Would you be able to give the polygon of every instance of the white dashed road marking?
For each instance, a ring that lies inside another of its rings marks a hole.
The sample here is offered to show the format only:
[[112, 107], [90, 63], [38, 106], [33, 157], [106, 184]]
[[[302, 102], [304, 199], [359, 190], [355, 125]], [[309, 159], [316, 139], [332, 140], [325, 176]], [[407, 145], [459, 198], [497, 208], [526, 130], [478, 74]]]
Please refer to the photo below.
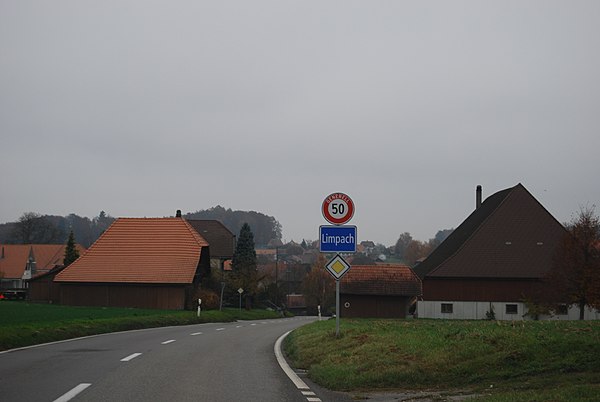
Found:
[[54, 401], [55, 402], [66, 402], [70, 400], [83, 391], [91, 385], [90, 383], [81, 383]]
[[175, 340], [168, 340], [161, 343], [162, 344], [164, 345], [169, 344], [175, 342]]
[[225, 328], [217, 328], [216, 331], [221, 331], [225, 330]]
[[196, 332], [189, 335], [193, 336], [201, 335], [204, 333], [200, 332]]
[[127, 362], [141, 355], [143, 353], [134, 353], [130, 355], [120, 360], [120, 361], [125, 362]]

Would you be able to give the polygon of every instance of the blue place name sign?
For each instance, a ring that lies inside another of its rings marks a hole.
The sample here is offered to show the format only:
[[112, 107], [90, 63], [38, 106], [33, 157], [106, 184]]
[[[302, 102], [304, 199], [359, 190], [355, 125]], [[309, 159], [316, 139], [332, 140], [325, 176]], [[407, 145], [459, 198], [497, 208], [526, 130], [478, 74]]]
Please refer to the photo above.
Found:
[[356, 251], [357, 235], [357, 230], [356, 226], [320, 226], [319, 231], [320, 252], [336, 252], [355, 253]]

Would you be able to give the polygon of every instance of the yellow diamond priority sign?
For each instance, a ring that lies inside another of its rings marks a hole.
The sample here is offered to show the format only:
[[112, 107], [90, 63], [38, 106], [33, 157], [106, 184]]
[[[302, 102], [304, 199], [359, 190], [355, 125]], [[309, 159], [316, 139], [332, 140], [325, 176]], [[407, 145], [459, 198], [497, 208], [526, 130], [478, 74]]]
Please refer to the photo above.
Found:
[[338, 253], [334, 258], [329, 261], [325, 266], [331, 275], [338, 281], [350, 268], [350, 266]]

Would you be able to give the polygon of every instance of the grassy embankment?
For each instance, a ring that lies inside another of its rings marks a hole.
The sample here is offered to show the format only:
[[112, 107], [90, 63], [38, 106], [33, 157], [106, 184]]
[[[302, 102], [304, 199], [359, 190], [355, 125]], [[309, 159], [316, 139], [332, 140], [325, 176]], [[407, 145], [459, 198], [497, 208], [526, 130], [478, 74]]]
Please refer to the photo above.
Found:
[[0, 305], [0, 350], [4, 350], [36, 344], [49, 342], [96, 334], [120, 331], [164, 326], [185, 325], [209, 322], [229, 322], [237, 320], [245, 320], [281, 318], [276, 312], [261, 310], [248, 311], [235, 309], [213, 310], [203, 310], [199, 319], [195, 311], [148, 310], [140, 309], [74, 307], [20, 302], [2, 301]]
[[286, 340], [285, 349], [296, 367], [307, 369], [311, 379], [330, 389], [356, 392], [359, 396], [361, 391], [408, 390], [420, 391], [428, 390], [477, 395], [476, 400], [491, 401], [553, 401], [600, 400], [600, 322], [529, 321], [525, 322], [416, 320], [358, 320], [342, 319], [340, 339], [335, 337], [335, 320], [318, 322], [295, 330]]

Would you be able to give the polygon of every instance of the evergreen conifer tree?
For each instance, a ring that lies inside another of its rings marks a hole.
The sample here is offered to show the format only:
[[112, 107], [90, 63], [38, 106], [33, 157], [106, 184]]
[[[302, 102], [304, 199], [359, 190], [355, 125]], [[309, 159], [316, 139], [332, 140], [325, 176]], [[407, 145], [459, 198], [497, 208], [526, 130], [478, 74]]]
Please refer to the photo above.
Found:
[[246, 309], [250, 309], [252, 300], [257, 291], [259, 278], [258, 277], [256, 252], [255, 251], [254, 236], [248, 223], [244, 223], [240, 231], [235, 252], [232, 259], [232, 267], [234, 274], [236, 285], [243, 289]]
[[76, 247], [73, 230], [71, 230], [68, 238], [65, 250], [64, 261], [64, 266], [66, 267], [79, 258], [79, 253]]

